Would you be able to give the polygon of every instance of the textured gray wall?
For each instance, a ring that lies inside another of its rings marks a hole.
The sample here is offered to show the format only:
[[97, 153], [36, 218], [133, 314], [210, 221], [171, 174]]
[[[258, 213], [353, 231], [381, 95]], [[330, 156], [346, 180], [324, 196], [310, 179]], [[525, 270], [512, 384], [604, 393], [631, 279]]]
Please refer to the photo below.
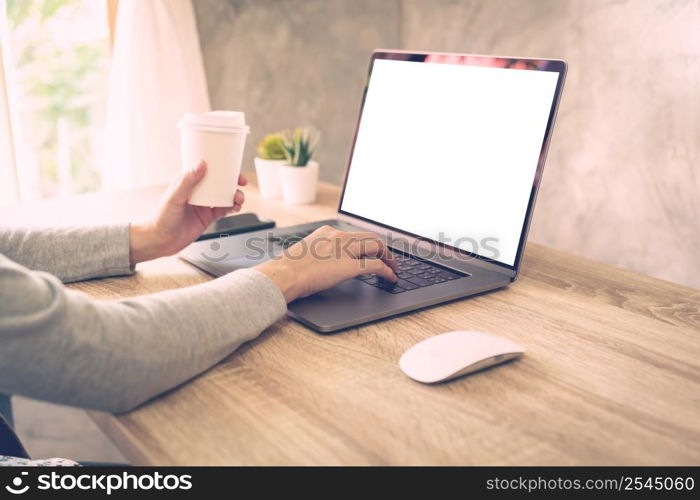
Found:
[[194, 0], [212, 101], [216, 107], [246, 110], [254, 131], [249, 144], [254, 144], [263, 132], [302, 123], [314, 124], [324, 132], [321, 153], [322, 179], [340, 182], [345, 164], [369, 53], [376, 47], [384, 47], [566, 58], [570, 69], [531, 233], [531, 240], [595, 259], [700, 288], [700, 119], [700, 0], [256, 0]]
[[376, 47], [396, 47], [399, 43], [399, 0], [194, 0], [212, 105], [219, 109], [244, 110], [251, 128], [251, 135], [247, 143], [246, 164], [251, 169], [255, 146], [264, 133], [300, 125], [312, 125], [322, 132], [322, 141], [317, 158], [321, 165], [320, 177], [324, 180], [340, 183], [345, 168], [368, 66], [368, 56]]
[[402, 43], [410, 48], [565, 58], [569, 63], [569, 72], [529, 239], [607, 263], [700, 288], [700, 0], [592, 0], [580, 1], [544, 0], [434, 1], [406, 0], [403, 5]]

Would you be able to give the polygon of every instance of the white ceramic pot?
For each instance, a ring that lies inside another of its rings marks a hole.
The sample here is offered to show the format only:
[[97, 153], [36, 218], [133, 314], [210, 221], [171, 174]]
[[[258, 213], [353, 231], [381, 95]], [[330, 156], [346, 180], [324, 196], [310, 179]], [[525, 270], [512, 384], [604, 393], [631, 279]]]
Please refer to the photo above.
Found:
[[255, 157], [254, 161], [256, 170], [258, 184], [262, 198], [282, 198], [282, 191], [280, 173], [281, 168], [284, 164], [286, 160], [271, 160]]
[[312, 203], [316, 198], [319, 164], [315, 161], [310, 161], [306, 166], [302, 167], [284, 165], [280, 167], [282, 190], [285, 203], [292, 204], [303, 204]]

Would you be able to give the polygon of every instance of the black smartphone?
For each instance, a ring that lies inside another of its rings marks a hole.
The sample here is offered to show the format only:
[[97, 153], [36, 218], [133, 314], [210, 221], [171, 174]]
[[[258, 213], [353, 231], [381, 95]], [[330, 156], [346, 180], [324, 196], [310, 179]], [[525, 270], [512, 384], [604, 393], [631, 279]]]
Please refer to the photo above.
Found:
[[271, 220], [261, 219], [254, 213], [246, 213], [223, 217], [210, 225], [196, 241], [204, 240], [218, 237], [226, 235], [228, 236], [243, 233], [266, 229], [275, 227], [275, 222]]

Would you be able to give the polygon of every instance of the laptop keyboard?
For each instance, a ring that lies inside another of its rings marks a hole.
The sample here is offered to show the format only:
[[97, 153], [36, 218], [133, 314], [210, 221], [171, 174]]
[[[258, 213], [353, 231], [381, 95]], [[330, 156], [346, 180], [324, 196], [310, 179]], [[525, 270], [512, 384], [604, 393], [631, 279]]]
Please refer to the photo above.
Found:
[[[468, 276], [468, 275], [449, 270], [437, 265], [405, 255], [395, 254], [398, 282], [394, 283], [387, 281], [373, 274], [360, 275], [356, 279], [363, 281], [367, 284], [391, 293], [396, 294], [449, 281]], [[270, 237], [270, 241], [280, 244], [285, 249], [301, 240], [313, 232], [314, 229]]]
[[449, 271], [440, 266], [408, 256], [400, 255], [396, 255], [395, 258], [397, 266], [397, 276], [399, 279], [397, 283], [393, 283], [383, 279], [373, 274], [362, 275], [355, 278], [365, 282], [365, 283], [393, 294], [401, 293], [412, 290], [437, 284], [468, 276], [454, 271]]

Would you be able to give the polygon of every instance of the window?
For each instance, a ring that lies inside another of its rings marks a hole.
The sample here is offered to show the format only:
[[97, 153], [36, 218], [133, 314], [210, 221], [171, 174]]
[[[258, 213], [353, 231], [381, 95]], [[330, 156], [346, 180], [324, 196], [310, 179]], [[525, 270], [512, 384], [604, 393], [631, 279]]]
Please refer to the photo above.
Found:
[[110, 54], [110, 32], [106, 0], [0, 0], [6, 18], [3, 32], [5, 79], [7, 83], [17, 182], [21, 199], [60, 196], [96, 190], [100, 187], [99, 165], [108, 89]]

